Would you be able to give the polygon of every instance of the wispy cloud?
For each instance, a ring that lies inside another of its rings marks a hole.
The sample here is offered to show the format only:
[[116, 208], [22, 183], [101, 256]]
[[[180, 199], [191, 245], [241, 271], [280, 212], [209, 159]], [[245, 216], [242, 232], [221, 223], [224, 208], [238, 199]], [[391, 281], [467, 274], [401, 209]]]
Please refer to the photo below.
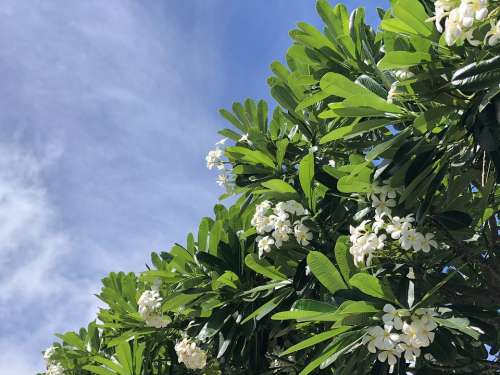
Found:
[[[151, 250], [166, 250], [175, 241], [182, 241], [185, 235], [210, 208], [220, 192], [215, 184], [203, 185], [209, 175], [204, 169], [202, 158], [214, 137], [216, 112], [198, 93], [205, 89], [202, 84], [216, 79], [217, 50], [212, 47], [185, 48], [192, 32], [203, 33], [197, 25], [185, 30], [165, 8], [163, 2], [142, 2], [122, 0], [71, 2], [59, 0], [49, 2], [5, 0], [0, 3], [0, 41], [4, 47], [0, 51], [0, 94], [4, 99], [0, 116], [0, 289], [0, 374], [30, 375], [41, 370], [40, 351], [54, 339], [53, 333], [77, 329], [95, 317], [99, 281], [108, 271], [142, 270]], [[220, 84], [212, 92], [222, 89]]]
[[32, 374], [40, 369], [40, 363], [35, 353], [40, 352], [42, 343], [48, 343], [55, 330], [71, 328], [68, 323], [90, 318], [91, 314], [96, 312], [96, 302], [92, 297], [92, 293], [97, 291], [96, 281], [84, 278], [77, 278], [64, 266], [68, 259], [74, 255], [71, 240], [64, 232], [57, 228], [57, 217], [41, 179], [41, 174], [49, 159], [45, 158], [36, 158], [23, 148], [15, 145], [0, 144], [0, 269], [0, 319], [3, 323], [0, 327], [0, 374]]

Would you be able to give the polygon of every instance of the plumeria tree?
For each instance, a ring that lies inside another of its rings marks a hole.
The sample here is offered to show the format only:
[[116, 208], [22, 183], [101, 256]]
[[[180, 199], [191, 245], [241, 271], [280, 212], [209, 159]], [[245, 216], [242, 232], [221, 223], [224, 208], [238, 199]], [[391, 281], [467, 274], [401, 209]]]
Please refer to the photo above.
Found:
[[58, 335], [60, 340], [44, 352], [48, 374], [148, 375], [175, 374], [414, 374], [500, 374], [499, 350], [500, 306], [500, 244], [498, 222], [500, 190], [500, 0], [392, 0], [389, 10], [377, 9], [381, 21], [376, 29], [366, 23], [362, 7], [348, 14], [346, 7], [319, 0], [316, 8], [325, 25], [322, 31], [302, 22], [290, 34], [294, 42], [286, 54], [286, 65], [274, 61], [268, 82], [277, 104], [271, 114], [265, 101], [248, 100], [220, 113], [233, 127], [219, 131], [223, 138], [206, 157], [207, 167], [219, 171], [218, 184], [226, 189], [220, 200], [234, 197], [232, 206], [215, 205], [213, 218], [202, 218], [197, 234], [189, 234], [184, 244], [175, 244], [170, 251], [152, 254], [149, 268], [139, 275], [112, 272], [104, 281], [99, 298], [105, 303], [96, 320], [83, 329]]

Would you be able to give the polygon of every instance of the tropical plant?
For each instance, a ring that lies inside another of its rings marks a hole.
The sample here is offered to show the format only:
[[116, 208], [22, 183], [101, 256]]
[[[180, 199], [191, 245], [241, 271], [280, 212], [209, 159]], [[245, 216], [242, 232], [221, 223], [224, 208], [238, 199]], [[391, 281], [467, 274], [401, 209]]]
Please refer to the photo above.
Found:
[[500, 197], [500, 0], [392, 0], [389, 10], [378, 9], [380, 24], [376, 30], [366, 23], [362, 7], [348, 14], [346, 7], [319, 0], [316, 8], [325, 25], [323, 32], [302, 22], [290, 34], [294, 42], [286, 54], [286, 66], [276, 61], [271, 66], [274, 75], [267, 81], [278, 104], [270, 114], [266, 102], [248, 100], [220, 113], [234, 128], [219, 131], [225, 137], [207, 157], [207, 167], [221, 171], [217, 182], [228, 190], [220, 198], [236, 197], [232, 206], [215, 205], [213, 218], [202, 218], [197, 235], [189, 234], [184, 245], [175, 244], [169, 252], [152, 253], [150, 267], [140, 275], [113, 273], [104, 279], [100, 298], [106, 305], [88, 328], [59, 335], [61, 341], [45, 352], [49, 374], [149, 375], [154, 374], [416, 374], [499, 374], [500, 246], [498, 220]]

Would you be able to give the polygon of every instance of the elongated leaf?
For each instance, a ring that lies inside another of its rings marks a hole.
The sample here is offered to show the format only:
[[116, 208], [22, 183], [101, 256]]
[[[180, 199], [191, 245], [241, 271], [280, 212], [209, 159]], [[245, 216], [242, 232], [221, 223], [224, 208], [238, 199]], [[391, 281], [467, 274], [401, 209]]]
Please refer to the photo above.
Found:
[[466, 318], [454, 317], [451, 318], [445, 319], [439, 318], [435, 318], [435, 320], [439, 325], [459, 331], [471, 337], [476, 340], [479, 340], [480, 334], [478, 331], [471, 328], [469, 319]]
[[245, 161], [256, 164], [261, 164], [273, 168], [275, 167], [274, 162], [272, 159], [261, 151], [257, 150], [251, 150], [247, 148], [238, 146], [233, 146], [231, 147], [227, 147], [226, 150], [227, 153], [232, 154]]
[[297, 191], [289, 184], [281, 180], [277, 179], [272, 179], [274, 180], [269, 180], [262, 183], [261, 185], [267, 188], [276, 192], [283, 193], [297, 193]]
[[286, 276], [264, 259], [259, 259], [256, 254], [248, 254], [245, 259], [245, 264], [251, 269], [257, 273], [261, 274], [273, 280], [277, 281], [281, 281], [288, 280]]
[[338, 97], [347, 98], [352, 96], [375, 95], [367, 89], [362, 86], [355, 83], [346, 77], [340, 74], [330, 72], [323, 76], [320, 82], [320, 86], [323, 91], [331, 95], [340, 96]]
[[325, 341], [334, 337], [351, 329], [351, 327], [339, 327], [334, 329], [314, 335], [311, 337], [302, 341], [299, 343], [289, 348], [280, 355], [288, 355], [297, 351], [299, 351], [309, 347]]
[[337, 240], [335, 246], [334, 253], [335, 251], [335, 258], [341, 273], [345, 281], [348, 282], [353, 274], [357, 271], [353, 261], [353, 258], [349, 251], [348, 240], [348, 236], [340, 236]]
[[391, 289], [380, 280], [374, 276], [367, 273], [357, 273], [350, 279], [349, 284], [354, 287], [358, 289], [362, 292], [370, 296], [382, 299], [393, 302], [397, 302], [395, 297]]
[[314, 156], [312, 153], [308, 153], [301, 161], [299, 167], [299, 180], [303, 191], [306, 197], [310, 203], [310, 208], [312, 205], [312, 186], [314, 175]]
[[425, 62], [430, 62], [432, 59], [430, 54], [422, 52], [396, 51], [389, 51], [377, 64], [378, 68], [381, 70], [404, 69], [413, 66], [418, 65]]
[[273, 298], [261, 306], [256, 310], [245, 318], [240, 324], [244, 324], [250, 320], [254, 318], [258, 321], [264, 317], [277, 307], [278, 307], [280, 303], [292, 293], [290, 290], [283, 291], [277, 296]]
[[333, 294], [339, 290], [346, 289], [348, 288], [338, 270], [325, 255], [317, 251], [313, 251], [308, 254], [307, 258], [307, 262], [310, 269], [313, 274], [329, 292]]
[[385, 126], [389, 124], [390, 120], [384, 118], [380, 119], [374, 119], [368, 120], [358, 123], [351, 125], [344, 126], [333, 130], [324, 136], [320, 140], [320, 144], [323, 144], [340, 139], [360, 135], [368, 131], [374, 130]]
[[[337, 338], [335, 342], [330, 346], [325, 349], [322, 354], [310, 362], [298, 375], [306, 375], [310, 373], [318, 367], [321, 366], [324, 361], [329, 360], [329, 365], [331, 365], [341, 354], [346, 352], [352, 348], [361, 338], [364, 332], [361, 331], [356, 331], [352, 332], [347, 332]], [[330, 358], [335, 355], [337, 355], [333, 358]]]

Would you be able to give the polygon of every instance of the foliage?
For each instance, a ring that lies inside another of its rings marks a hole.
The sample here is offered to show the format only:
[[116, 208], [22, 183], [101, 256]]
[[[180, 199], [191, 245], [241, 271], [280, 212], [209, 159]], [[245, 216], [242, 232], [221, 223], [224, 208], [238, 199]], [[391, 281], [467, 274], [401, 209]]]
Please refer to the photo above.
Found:
[[[112, 273], [105, 279], [99, 297], [106, 305], [87, 329], [59, 335], [60, 340], [47, 355], [49, 367], [59, 363], [65, 374], [143, 375], [162, 374], [385, 374], [498, 373], [500, 288], [498, 213], [500, 201], [500, 52], [499, 1], [469, 0], [392, 0], [390, 10], [377, 9], [381, 19], [378, 31], [366, 24], [362, 7], [349, 14], [343, 5], [330, 6], [326, 0], [317, 0], [317, 10], [325, 25], [323, 32], [303, 22], [289, 34], [293, 40], [284, 65], [274, 61], [268, 84], [278, 105], [270, 114], [266, 102], [248, 100], [220, 113], [236, 128], [219, 131], [226, 138], [207, 157], [207, 166], [222, 171], [217, 182], [228, 189], [221, 199], [236, 196], [235, 203], [227, 208], [217, 203], [213, 218], [202, 218], [197, 235], [189, 234], [184, 245], [175, 244], [169, 252], [152, 253], [150, 267], [140, 275]], [[201, 356], [197, 362], [202, 369], [189, 368], [178, 360], [179, 344], [184, 338], [187, 350]]]

